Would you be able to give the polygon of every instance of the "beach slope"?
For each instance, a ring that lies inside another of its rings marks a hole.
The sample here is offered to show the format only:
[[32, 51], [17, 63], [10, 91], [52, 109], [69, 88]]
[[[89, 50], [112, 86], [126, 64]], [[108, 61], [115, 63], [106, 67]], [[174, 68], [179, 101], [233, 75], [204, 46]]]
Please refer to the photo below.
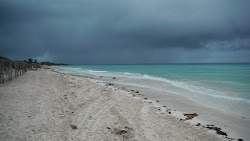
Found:
[[29, 71], [22, 76], [10, 82], [0, 85], [0, 140], [61, 140], [74, 140], [95, 141], [100, 140], [104, 141], [123, 140], [130, 140], [134, 141], [139, 140], [147, 141], [180, 140], [192, 140], [203, 141], [223, 140], [214, 133], [210, 132], [206, 129], [193, 126], [163, 112], [138, 98], [135, 98], [124, 91], [116, 89], [99, 82], [85, 78], [57, 73], [50, 70], [40, 70], [38, 71]]

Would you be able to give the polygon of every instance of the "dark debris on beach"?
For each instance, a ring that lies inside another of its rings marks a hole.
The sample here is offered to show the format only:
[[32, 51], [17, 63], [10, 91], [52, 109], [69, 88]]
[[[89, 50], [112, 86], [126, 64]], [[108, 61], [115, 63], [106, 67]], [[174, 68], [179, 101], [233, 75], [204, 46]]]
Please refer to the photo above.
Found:
[[74, 130], [78, 129], [77, 126], [73, 125], [70, 125], [70, 127]]
[[215, 130], [218, 135], [222, 135], [227, 136], [227, 133], [222, 131], [221, 128], [216, 127], [213, 125], [208, 125], [205, 127], [211, 130]]

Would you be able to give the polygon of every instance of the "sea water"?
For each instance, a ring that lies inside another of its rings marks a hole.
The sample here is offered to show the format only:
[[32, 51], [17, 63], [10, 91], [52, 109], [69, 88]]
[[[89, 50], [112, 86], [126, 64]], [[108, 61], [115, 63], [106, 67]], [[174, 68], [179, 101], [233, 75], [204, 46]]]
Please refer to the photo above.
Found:
[[[104, 76], [129, 78], [133, 78], [145, 80], [152, 80], [171, 85], [176, 88], [174, 93], [184, 96], [192, 100], [201, 104], [204, 104], [222, 111], [246, 117], [250, 117], [250, 64], [168, 64], [166, 65], [78, 65], [58, 66], [54, 68], [65, 73], [81, 75], [82, 74], [88, 74], [100, 76], [100, 75]], [[182, 89], [182, 91], [178, 90]]]

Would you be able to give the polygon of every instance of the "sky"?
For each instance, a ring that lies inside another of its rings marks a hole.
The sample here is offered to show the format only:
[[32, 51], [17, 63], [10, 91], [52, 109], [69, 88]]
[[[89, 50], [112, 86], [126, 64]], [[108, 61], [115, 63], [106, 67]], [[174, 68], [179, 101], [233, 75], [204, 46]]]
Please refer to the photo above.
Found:
[[182, 0], [0, 0], [0, 56], [5, 56], [14, 60], [22, 60], [30, 58], [37, 59], [38, 62], [45, 61], [50, 61], [59, 63], [76, 64], [150, 64], [173, 63], [205, 63], [250, 62], [250, 19], [249, 0], [190, 0], [186, 1]]

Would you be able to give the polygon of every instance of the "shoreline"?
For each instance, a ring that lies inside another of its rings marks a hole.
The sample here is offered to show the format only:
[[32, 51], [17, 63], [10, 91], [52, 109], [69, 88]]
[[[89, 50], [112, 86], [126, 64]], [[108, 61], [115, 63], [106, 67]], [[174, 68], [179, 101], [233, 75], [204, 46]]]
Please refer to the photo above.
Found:
[[[90, 76], [96, 79], [99, 79], [98, 76], [114, 77], [121, 78], [122, 84], [134, 85], [138, 85], [149, 88], [161, 90], [173, 93], [179, 95], [183, 96], [193, 101], [202, 105], [206, 105], [213, 108], [218, 109], [218, 110], [250, 119], [250, 110], [245, 107], [249, 107], [250, 105], [247, 91], [249, 91], [246, 86], [245, 82], [248, 76], [243, 72], [246, 76], [242, 82], [242, 86], [238, 81], [234, 83], [230, 83], [235, 79], [236, 75], [232, 75], [232, 79], [229, 75], [228, 78], [221, 82], [219, 78], [218, 83], [216, 77], [213, 81], [211, 77], [207, 79], [203, 74], [196, 82], [196, 77], [194, 73], [192, 73], [194, 79], [190, 77], [190, 73], [186, 76], [181, 73], [180, 72], [180, 76], [176, 75], [180, 70], [178, 69], [177, 73], [170, 70], [168, 79], [167, 74], [156, 69], [163, 67], [169, 68], [166, 66], [159, 66], [159, 68], [154, 69], [150, 70], [148, 66], [144, 66], [141, 71], [140, 69], [141, 67], [131, 67], [132, 71], [128, 71], [130, 66], [127, 66], [128, 68], [118, 66], [88, 66], [84, 67], [84, 66], [55, 67], [56, 70], [67, 73], [77, 75]], [[223, 73], [217, 74], [223, 78], [224, 78]], [[237, 69], [237, 65], [235, 68], [235, 66], [231, 69]], [[208, 76], [213, 74], [212, 71]], [[243, 79], [241, 77], [236, 79]], [[176, 80], [174, 77], [171, 76], [176, 76]], [[139, 70], [133, 70], [135, 68]], [[186, 70], [185, 66], [183, 69]], [[207, 73], [200, 70], [204, 73]], [[114, 70], [111, 69], [114, 68]]]
[[[93, 81], [98, 81], [107, 85], [112, 83], [111, 87], [130, 93], [134, 97], [136, 97], [147, 103], [154, 105], [158, 109], [164, 108], [165, 112], [170, 113], [169, 115], [173, 116], [183, 121], [195, 126], [199, 125], [204, 128], [210, 128], [210, 125], [213, 125], [214, 127], [221, 128], [221, 131], [229, 135], [225, 138], [234, 139], [239, 139], [243, 138], [245, 140], [250, 140], [249, 132], [250, 132], [249, 125], [250, 127], [250, 118], [243, 117], [230, 113], [226, 113], [217, 109], [204, 105], [195, 102], [187, 98], [180, 95], [174, 94], [173, 93], [159, 90], [145, 87], [137, 86], [134, 84], [125, 83], [121, 83], [122, 78], [116, 77], [113, 79], [115, 77], [103, 76], [102, 77], [95, 75], [77, 75], [64, 73], [69, 75], [83, 77], [95, 80]], [[199, 115], [190, 120], [186, 120], [184, 114], [189, 114], [192, 113], [196, 113]], [[54, 70], [55, 72], [62, 73], [61, 71]], [[137, 91], [140, 93], [135, 93]]]
[[[154, 106], [144, 97], [134, 96], [128, 91], [128, 87], [125, 89], [121, 87], [119, 89], [115, 87], [117, 84], [109, 86], [98, 80], [54, 72], [51, 69], [47, 70], [42, 69], [38, 71], [30, 71], [18, 78], [10, 82], [0, 85], [0, 117], [1, 121], [0, 136], [0, 140], [160, 140], [230, 140], [215, 133], [216, 129], [209, 130], [200, 126], [196, 126], [186, 122], [181, 121], [172, 115], [175, 113], [174, 108], [171, 110], [172, 114], [165, 112], [169, 107], [161, 107], [160, 111], [156, 101]], [[198, 113], [198, 117], [194, 117], [191, 121], [202, 116]], [[240, 139], [249, 140], [243, 137], [234, 139]], [[138, 96], [142, 91], [138, 93], [134, 91]]]

